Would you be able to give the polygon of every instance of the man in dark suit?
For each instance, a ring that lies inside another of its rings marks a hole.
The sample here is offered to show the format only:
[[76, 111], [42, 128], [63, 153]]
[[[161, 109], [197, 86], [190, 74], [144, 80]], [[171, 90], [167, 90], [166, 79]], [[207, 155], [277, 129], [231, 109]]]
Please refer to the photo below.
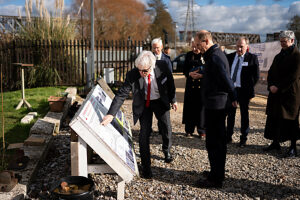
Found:
[[[231, 75], [231, 79], [233, 80], [237, 93], [237, 100], [239, 104], [241, 116], [241, 133], [239, 146], [242, 147], [246, 146], [247, 137], [249, 130], [249, 104], [250, 100], [254, 97], [254, 87], [257, 82], [259, 78], [259, 65], [257, 56], [248, 52], [247, 51], [249, 43], [248, 39], [244, 37], [240, 37], [236, 44], [236, 52], [226, 55], [229, 63]], [[236, 109], [235, 107], [231, 107], [228, 112], [227, 125], [227, 143], [231, 143], [235, 121]]]
[[[172, 72], [171, 73], [173, 72], [172, 68], [172, 64], [170, 60], [170, 57], [163, 52], [163, 44], [161, 38], [154, 38], [151, 43], [152, 47], [152, 51], [157, 61], [158, 60], [164, 60], [167, 64], [168, 69]], [[159, 130], [159, 134], [161, 135], [162, 134], [160, 129], [159, 128], [160, 127], [162, 126], [158, 123], [160, 123], [158, 120], [157, 125]], [[151, 131], [152, 132], [153, 132], [152, 128]]]
[[161, 38], [156, 38], [154, 39], [153, 39], [151, 44], [152, 46], [152, 51], [154, 54], [156, 58], [156, 60], [164, 60], [167, 64], [168, 67], [171, 72], [173, 72], [172, 65], [171, 60], [170, 62], [170, 57], [168, 55], [164, 54], [162, 50], [163, 50], [163, 46]]
[[153, 113], [154, 113], [159, 123], [159, 128], [161, 132], [163, 141], [162, 148], [165, 158], [165, 163], [170, 163], [173, 159], [170, 152], [172, 143], [171, 138], [172, 132], [170, 120], [170, 104], [176, 112], [177, 106], [175, 92], [175, 86], [173, 77], [171, 73], [168, 69], [165, 61], [156, 61], [155, 57], [151, 51], [143, 51], [135, 61], [136, 68], [134, 68], [128, 72], [124, 83], [117, 93], [113, 101], [107, 114], [103, 119], [101, 123], [103, 125], [110, 123], [129, 94], [131, 90], [133, 95], [133, 100], [132, 104], [134, 125], [139, 119], [140, 123], [139, 146], [142, 165], [142, 176], [145, 178], [152, 178], [151, 163], [149, 142], [152, 125]]
[[203, 79], [203, 96], [205, 111], [206, 139], [206, 146], [211, 169], [210, 172], [206, 172], [206, 180], [199, 179], [195, 185], [202, 188], [213, 188], [211, 187], [221, 188], [225, 177], [225, 168], [227, 148], [226, 145], [226, 132], [225, 128], [226, 110], [229, 100], [232, 101], [232, 106], [237, 106], [233, 83], [230, 79], [228, 62], [225, 55], [216, 44], [213, 44], [211, 33], [203, 29], [196, 34], [195, 42], [198, 48], [203, 55], [205, 61]]

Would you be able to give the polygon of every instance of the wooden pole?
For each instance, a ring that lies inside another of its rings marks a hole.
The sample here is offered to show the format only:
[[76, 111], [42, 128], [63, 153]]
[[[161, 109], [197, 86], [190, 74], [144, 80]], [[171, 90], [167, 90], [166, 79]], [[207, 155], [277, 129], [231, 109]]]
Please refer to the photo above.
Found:
[[3, 136], [2, 134], [3, 140], [3, 145], [2, 160], [2, 168], [4, 167], [4, 163], [5, 151], [5, 140], [4, 125], [4, 116], [3, 101], [3, 88], [2, 83], [3, 83], [2, 68], [2, 64], [1, 66], [1, 95], [2, 103], [1, 101], [2, 105], [2, 130]]

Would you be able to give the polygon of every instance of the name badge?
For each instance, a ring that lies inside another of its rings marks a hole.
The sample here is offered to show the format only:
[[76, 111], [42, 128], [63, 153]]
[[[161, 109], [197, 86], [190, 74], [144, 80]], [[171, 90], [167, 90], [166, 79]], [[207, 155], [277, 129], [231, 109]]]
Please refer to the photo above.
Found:
[[161, 82], [161, 84], [163, 84], [167, 81], [167, 77], [165, 77]]
[[242, 66], [248, 66], [248, 62], [242, 62]]

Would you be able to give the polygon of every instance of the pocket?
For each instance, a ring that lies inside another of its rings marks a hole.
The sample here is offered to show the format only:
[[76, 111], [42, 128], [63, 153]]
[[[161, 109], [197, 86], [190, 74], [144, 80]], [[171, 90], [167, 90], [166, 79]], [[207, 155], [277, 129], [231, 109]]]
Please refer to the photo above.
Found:
[[208, 109], [225, 109], [227, 104], [228, 98], [228, 94], [224, 92], [218, 92], [210, 95], [206, 98], [206, 102], [205, 107]]

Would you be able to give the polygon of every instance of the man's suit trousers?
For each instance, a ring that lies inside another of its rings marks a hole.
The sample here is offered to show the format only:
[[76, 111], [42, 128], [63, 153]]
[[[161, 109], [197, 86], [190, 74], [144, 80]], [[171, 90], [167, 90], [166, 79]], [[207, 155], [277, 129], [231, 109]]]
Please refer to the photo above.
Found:
[[140, 131], [139, 140], [140, 154], [143, 167], [147, 168], [151, 166], [150, 144], [150, 135], [152, 131], [152, 126], [153, 112], [157, 119], [159, 123], [158, 122], [160, 132], [162, 135], [163, 144], [162, 145], [162, 149], [164, 153], [170, 152], [170, 150], [172, 143], [171, 139], [172, 133], [170, 118], [170, 111], [165, 109], [165, 107], [162, 102], [163, 101], [157, 100], [151, 100], [150, 102], [150, 106], [147, 108], [145, 107], [141, 116], [139, 119], [140, 123]]
[[226, 142], [226, 132], [225, 127], [226, 111], [223, 109], [221, 110], [205, 109], [206, 135], [206, 147], [210, 164], [211, 170], [208, 178], [216, 182], [221, 182], [224, 180], [225, 174], [225, 166], [227, 149]]
[[[241, 89], [237, 89], [238, 103], [239, 103], [241, 120], [241, 132], [240, 141], [244, 142], [247, 140], [247, 136], [249, 131], [249, 105], [250, 99], [247, 97], [243, 96], [243, 95], [240, 90]], [[227, 140], [228, 140], [232, 137], [234, 130], [235, 120], [236, 112], [236, 108], [232, 106], [229, 109], [227, 121]]]

